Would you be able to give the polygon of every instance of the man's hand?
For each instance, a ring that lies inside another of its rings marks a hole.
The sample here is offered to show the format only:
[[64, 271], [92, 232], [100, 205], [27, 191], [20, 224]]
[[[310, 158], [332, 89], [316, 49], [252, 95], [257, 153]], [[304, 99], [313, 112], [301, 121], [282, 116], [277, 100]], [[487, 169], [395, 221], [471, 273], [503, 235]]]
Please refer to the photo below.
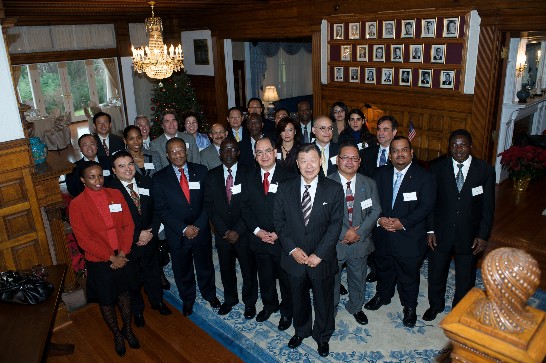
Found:
[[486, 245], [486, 241], [482, 239], [478, 238], [475, 238], [472, 246], [473, 252], [474, 255], [478, 254], [484, 250]]
[[429, 247], [433, 250], [437, 246], [436, 237], [434, 233], [427, 233], [427, 242]]
[[195, 238], [198, 234], [199, 230], [199, 228], [193, 225], [188, 225], [185, 230], [184, 233], [184, 234], [187, 238], [191, 239]]
[[230, 230], [226, 232], [227, 233], [223, 236], [224, 240], [225, 238], [229, 243], [234, 244], [239, 240], [239, 235], [237, 232]]
[[315, 267], [322, 261], [321, 258], [320, 258], [314, 254], [313, 254], [308, 257], [307, 264], [310, 267]]
[[404, 229], [404, 226], [403, 226], [398, 218], [389, 218], [392, 227], [395, 231]]
[[308, 260], [308, 256], [307, 255], [302, 249], [298, 248], [296, 248], [291, 254], [291, 256], [295, 259], [298, 264], [307, 264]]
[[392, 221], [391, 218], [381, 217], [378, 221], [379, 226], [390, 232], [395, 232], [396, 230]]
[[357, 227], [353, 227], [349, 228], [344, 237], [341, 243], [348, 244], [350, 244], [349, 245], [357, 242], [360, 240], [360, 236], [358, 235], [356, 231], [358, 230], [360, 226], [355, 226]]
[[136, 244], [138, 245], [136, 246], [143, 246], [150, 242], [153, 236], [151, 229], [143, 230], [142, 230], [139, 236], [139, 240]]

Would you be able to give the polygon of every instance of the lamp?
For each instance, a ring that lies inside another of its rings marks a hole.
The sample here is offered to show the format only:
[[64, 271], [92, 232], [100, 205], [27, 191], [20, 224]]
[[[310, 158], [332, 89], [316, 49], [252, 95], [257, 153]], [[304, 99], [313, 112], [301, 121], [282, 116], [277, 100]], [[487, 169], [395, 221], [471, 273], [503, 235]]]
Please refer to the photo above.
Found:
[[272, 115], [274, 108], [273, 102], [276, 101], [280, 100], [275, 86], [266, 86], [266, 88], [263, 94], [263, 101], [268, 103], [267, 108], [268, 106], [268, 115]]
[[148, 77], [156, 79], [161, 79], [170, 77], [174, 71], [178, 71], [183, 68], [183, 54], [180, 44], [175, 48], [172, 43], [167, 53], [167, 46], [163, 43], [162, 32], [163, 30], [161, 18], [154, 16], [154, 9], [155, 1], [151, 1], [147, 3], [151, 6], [152, 12], [152, 16], [145, 20], [146, 31], [149, 33], [149, 45], [143, 48], [137, 48], [131, 47], [133, 55], [132, 59], [134, 68], [139, 73], [144, 72]]
[[526, 62], [526, 58], [525, 54], [521, 54], [523, 55], [518, 55], [517, 58], [516, 76], [517, 78], [521, 78], [524, 74], [525, 70], [527, 66]]

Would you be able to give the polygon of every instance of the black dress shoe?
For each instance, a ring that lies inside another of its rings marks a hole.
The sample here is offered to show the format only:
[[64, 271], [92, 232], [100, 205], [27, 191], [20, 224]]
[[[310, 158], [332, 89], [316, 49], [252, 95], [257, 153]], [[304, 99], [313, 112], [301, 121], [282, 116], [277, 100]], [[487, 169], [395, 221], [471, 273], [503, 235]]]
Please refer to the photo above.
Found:
[[366, 280], [366, 282], [375, 282], [377, 281], [377, 277], [375, 272], [371, 272], [367, 275]]
[[170, 283], [167, 279], [165, 275], [163, 269], [161, 272], [161, 282], [163, 290], [170, 290]]
[[368, 319], [364, 312], [362, 311], [360, 311], [352, 315], [356, 318], [355, 319], [359, 324], [364, 325], [368, 324]]
[[403, 320], [403, 325], [407, 327], [412, 328], [415, 326], [417, 318], [416, 313], [416, 309], [414, 308], [410, 308], [404, 307], [403, 312], [404, 315]]
[[133, 319], [135, 326], [140, 328], [145, 326], [145, 321], [144, 317], [142, 313], [138, 314], [133, 314]]
[[278, 329], [281, 331], [283, 331], [289, 328], [292, 324], [292, 318], [290, 317], [281, 316], [281, 318], [278, 325]]
[[424, 321], [430, 321], [435, 320], [436, 316], [443, 311], [443, 309], [441, 310], [430, 307], [430, 308], [427, 309], [423, 315], [422, 318]]
[[259, 322], [263, 322], [269, 319], [270, 315], [279, 310], [278, 307], [276, 310], [272, 310], [266, 309], [264, 308], [256, 317], [256, 321]]
[[244, 315], [245, 319], [251, 319], [255, 317], [256, 315], [256, 310], [255, 306], [245, 306]]
[[165, 303], [161, 302], [162, 303], [150, 305], [154, 311], [155, 310], [160, 311], [158, 312], [162, 315], [171, 315], [172, 313], [172, 311], [167, 307]]
[[373, 298], [364, 305], [365, 309], [370, 310], [378, 310], [381, 306], [390, 304], [391, 300], [392, 299], [384, 299], [378, 294], [376, 294]]
[[216, 297], [212, 298], [214, 299], [208, 301], [210, 305], [213, 309], [217, 309], [221, 307], [221, 304], [218, 298]]
[[294, 349], [300, 346], [303, 340], [303, 337], [302, 337], [295, 335], [289, 340], [288, 345], [288, 347], [292, 349]]
[[123, 335], [118, 331], [114, 337], [115, 349], [116, 353], [121, 357], [123, 357], [125, 355], [126, 351], [124, 339]]
[[184, 305], [183, 307], [183, 311], [182, 311], [184, 316], [188, 316], [192, 314], [193, 312], [193, 306], [191, 305]]
[[327, 342], [321, 342], [323, 343], [318, 343], [318, 348], [317, 350], [320, 356], [325, 357], [327, 357], [329, 354], [329, 343]]
[[341, 295], [345, 295], [349, 293], [348, 292], [344, 285], [342, 283], [340, 286], [340, 293]]
[[233, 307], [236, 303], [229, 303], [223, 302], [225, 303], [222, 303], [218, 311], [218, 315], [226, 315], [231, 312], [231, 311]]

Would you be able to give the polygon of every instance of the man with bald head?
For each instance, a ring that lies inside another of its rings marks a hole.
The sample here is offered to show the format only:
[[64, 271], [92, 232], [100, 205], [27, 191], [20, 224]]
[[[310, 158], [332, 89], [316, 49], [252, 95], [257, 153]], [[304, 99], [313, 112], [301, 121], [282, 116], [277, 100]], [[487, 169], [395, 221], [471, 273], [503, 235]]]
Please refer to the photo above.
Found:
[[220, 145], [223, 140], [227, 137], [228, 133], [225, 126], [221, 123], [217, 123], [212, 126], [209, 135], [213, 143], [206, 148], [200, 151], [200, 155], [201, 163], [206, 166], [208, 170], [210, 170], [220, 165], [221, 164], [220, 155]]
[[301, 127], [302, 135], [302, 139], [303, 143], [310, 143], [313, 137], [311, 129], [312, 114], [312, 110], [310, 105], [308, 101], [299, 101], [298, 106], [297, 117]]

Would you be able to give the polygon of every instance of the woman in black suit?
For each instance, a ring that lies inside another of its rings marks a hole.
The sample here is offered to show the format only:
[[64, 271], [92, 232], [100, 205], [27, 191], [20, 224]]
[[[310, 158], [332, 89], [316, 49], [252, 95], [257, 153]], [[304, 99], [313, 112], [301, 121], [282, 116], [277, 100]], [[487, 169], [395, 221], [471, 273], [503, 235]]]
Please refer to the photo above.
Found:
[[366, 124], [366, 119], [363, 113], [360, 109], [353, 109], [347, 113], [349, 114], [348, 121], [348, 125], [343, 132], [339, 135], [339, 144], [350, 143], [358, 146], [361, 144], [359, 148], [360, 149], [366, 148], [369, 145], [375, 145], [375, 139], [374, 135], [370, 134]]
[[302, 143], [301, 132], [301, 128], [297, 122], [290, 118], [286, 117], [279, 121], [276, 127], [276, 135], [277, 143], [276, 147], [278, 151], [277, 158], [281, 166], [290, 171], [298, 174], [298, 170], [296, 162], [297, 156], [297, 152]]

